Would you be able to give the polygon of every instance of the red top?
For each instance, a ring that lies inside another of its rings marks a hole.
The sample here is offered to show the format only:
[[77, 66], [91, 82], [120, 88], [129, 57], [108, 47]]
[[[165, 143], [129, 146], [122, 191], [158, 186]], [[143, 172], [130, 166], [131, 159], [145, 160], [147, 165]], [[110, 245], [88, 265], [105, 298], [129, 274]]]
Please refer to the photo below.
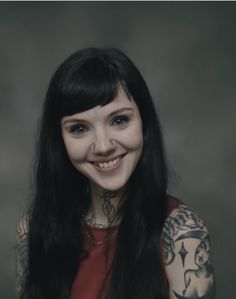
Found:
[[[88, 256], [82, 260], [80, 264], [80, 268], [76, 276], [71, 289], [70, 299], [95, 299], [98, 294], [106, 273], [108, 270], [111, 264], [115, 249], [116, 231], [117, 233], [118, 225], [108, 229], [96, 228], [92, 227], [85, 223], [85, 229], [87, 233], [85, 233], [85, 240], [84, 249], [88, 252]], [[87, 234], [89, 232], [92, 237], [96, 243], [103, 240], [107, 237], [108, 230], [110, 230], [110, 237], [108, 254], [107, 261], [105, 255], [106, 245], [105, 247], [106, 242], [102, 243], [103, 244], [94, 245], [90, 239]], [[168, 206], [168, 210], [167, 217], [177, 206], [177, 202], [173, 200], [170, 200]]]

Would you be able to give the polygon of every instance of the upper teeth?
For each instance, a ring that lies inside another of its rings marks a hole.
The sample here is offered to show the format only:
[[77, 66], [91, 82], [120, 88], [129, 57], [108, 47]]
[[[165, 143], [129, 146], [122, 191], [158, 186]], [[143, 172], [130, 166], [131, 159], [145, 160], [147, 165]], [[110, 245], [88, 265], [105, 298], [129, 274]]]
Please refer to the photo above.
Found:
[[107, 168], [111, 167], [115, 165], [120, 161], [120, 157], [117, 158], [111, 161], [100, 163], [96, 163], [97, 166], [101, 168]]

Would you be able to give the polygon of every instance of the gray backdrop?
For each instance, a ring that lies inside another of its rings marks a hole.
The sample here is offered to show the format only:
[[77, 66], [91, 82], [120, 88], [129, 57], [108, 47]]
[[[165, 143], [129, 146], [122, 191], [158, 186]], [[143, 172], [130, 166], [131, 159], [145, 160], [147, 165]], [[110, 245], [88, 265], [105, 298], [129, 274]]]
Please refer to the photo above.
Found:
[[0, 70], [1, 164], [0, 175], [1, 179], [0, 224], [1, 239], [0, 272], [0, 297], [6, 299], [15, 298], [14, 258], [15, 228], [21, 214], [27, 203], [30, 168], [37, 122], [39, 118], [41, 106], [49, 80], [54, 70], [63, 59], [77, 49], [88, 46], [112, 46], [119, 47], [128, 54], [140, 69], [150, 88], [161, 118], [167, 151], [173, 175], [171, 179], [170, 191], [188, 203], [205, 220], [211, 233], [217, 274], [218, 298], [234, 298], [236, 273], [235, 260], [236, 245], [234, 232], [235, 224], [235, 152], [236, 146], [235, 133], [235, 75], [236, 61], [235, 57], [236, 3], [210, 2], [148, 2], [1, 2], [0, 7]]

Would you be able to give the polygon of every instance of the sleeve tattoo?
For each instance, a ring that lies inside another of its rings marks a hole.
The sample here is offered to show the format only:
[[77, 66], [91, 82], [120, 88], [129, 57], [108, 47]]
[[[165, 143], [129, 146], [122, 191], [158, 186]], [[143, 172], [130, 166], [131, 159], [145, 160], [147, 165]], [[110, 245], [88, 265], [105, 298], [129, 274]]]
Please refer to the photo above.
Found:
[[25, 274], [28, 258], [28, 227], [29, 217], [27, 216], [22, 217], [22, 218], [17, 226], [17, 231], [16, 252], [16, 292], [17, 298], [19, 298], [21, 293], [25, 278]]
[[184, 205], [181, 204], [178, 208], [171, 213], [166, 222], [163, 229], [163, 242], [164, 260], [167, 272], [167, 276], [169, 281], [171, 298], [184, 299], [214, 299], [215, 297], [214, 271], [211, 253], [211, 247], [210, 238], [206, 227], [202, 220], [192, 211]]

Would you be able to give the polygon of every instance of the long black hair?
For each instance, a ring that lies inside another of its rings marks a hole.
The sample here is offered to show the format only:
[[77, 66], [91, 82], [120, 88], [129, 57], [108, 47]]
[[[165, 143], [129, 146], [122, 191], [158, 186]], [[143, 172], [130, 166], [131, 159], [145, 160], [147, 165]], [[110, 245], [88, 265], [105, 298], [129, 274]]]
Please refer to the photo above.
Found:
[[138, 107], [142, 121], [144, 142], [143, 151], [139, 162], [129, 180], [125, 202], [122, 207], [122, 218], [118, 232], [116, 249], [110, 271], [111, 278], [106, 299], [162, 299], [167, 297], [163, 291], [164, 276], [161, 260], [161, 234], [166, 215], [167, 189], [167, 170], [160, 125], [151, 96], [146, 84], [139, 71], [127, 56], [119, 50], [112, 48], [88, 48], [75, 52], [61, 64], [52, 77], [45, 100], [37, 146], [35, 169], [35, 190], [32, 206], [30, 210], [29, 233], [29, 253], [25, 284], [21, 299], [68, 299], [73, 281], [78, 270], [83, 254], [83, 242], [81, 231], [81, 216], [88, 208], [91, 201], [87, 193], [89, 181], [74, 168], [69, 160], [62, 138], [60, 121], [63, 116], [85, 111], [98, 105], [105, 105], [115, 98], [120, 86], [124, 89], [128, 96], [133, 98]]

